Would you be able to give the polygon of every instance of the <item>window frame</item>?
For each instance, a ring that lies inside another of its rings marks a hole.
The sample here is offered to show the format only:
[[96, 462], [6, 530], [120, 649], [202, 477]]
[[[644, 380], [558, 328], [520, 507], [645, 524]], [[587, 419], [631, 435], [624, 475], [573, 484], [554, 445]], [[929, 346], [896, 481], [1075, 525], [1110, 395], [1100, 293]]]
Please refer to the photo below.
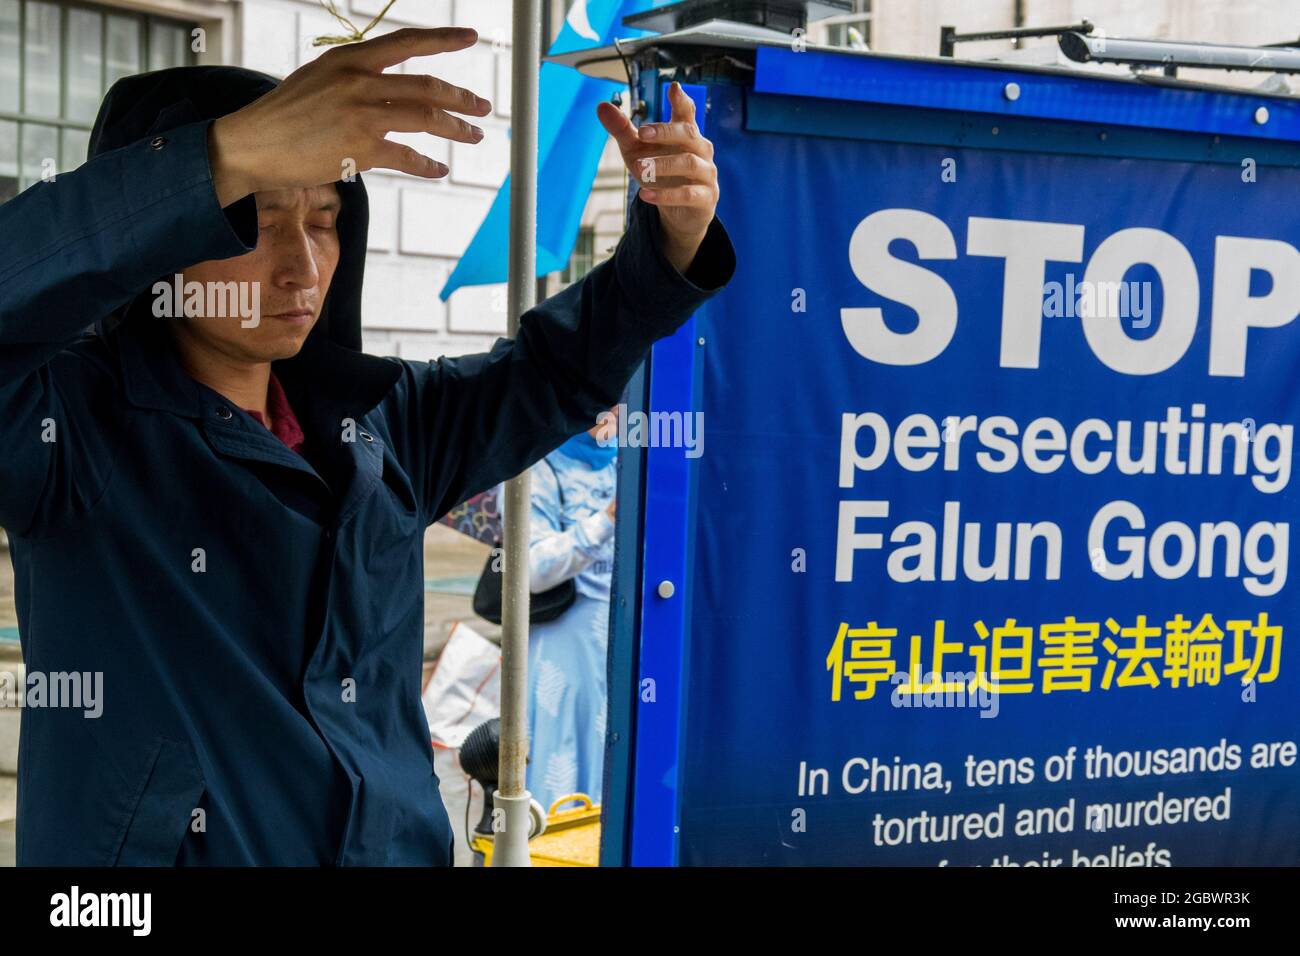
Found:
[[[135, 24], [141, 72], [149, 71], [153, 29], [156, 24], [181, 28], [188, 37], [202, 24], [170, 15], [165, 15], [80, 0], [18, 0], [17, 40], [17, 108], [13, 111], [0, 108], [0, 122], [16, 123], [15, 155], [17, 192], [21, 192], [42, 179], [28, 177], [24, 159], [24, 131], [33, 125], [55, 130], [56, 153], [54, 157], [57, 174], [70, 171], [85, 161], [85, 156], [65, 157], [65, 131], [71, 130], [88, 133], [93, 129], [93, 122], [68, 118], [69, 80], [68, 44], [70, 11], [75, 9], [98, 14], [100, 21], [100, 96], [107, 92], [109, 17], [127, 18]], [[26, 111], [26, 90], [28, 46], [27, 34], [29, 3], [37, 2], [56, 7], [59, 12], [58, 40], [59, 66], [58, 116], [37, 115]], [[193, 65], [199, 61], [188, 42], [185, 46], [185, 65]]]
[[848, 13], [835, 15], [818, 21], [817, 25], [824, 29], [825, 44], [840, 47], [847, 47], [847, 27], [858, 26], [869, 49], [872, 43], [873, 7], [872, 0], [854, 0], [854, 9]]

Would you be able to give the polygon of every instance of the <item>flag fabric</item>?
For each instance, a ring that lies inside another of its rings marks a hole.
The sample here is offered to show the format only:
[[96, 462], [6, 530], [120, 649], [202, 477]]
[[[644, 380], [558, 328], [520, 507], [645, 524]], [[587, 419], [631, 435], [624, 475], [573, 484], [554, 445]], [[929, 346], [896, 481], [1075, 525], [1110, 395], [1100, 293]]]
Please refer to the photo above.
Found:
[[[584, 76], [576, 70], [553, 63], [543, 63], [539, 76], [538, 192], [536, 276], [540, 277], [565, 268], [574, 247], [583, 211], [607, 136], [594, 115], [596, 104], [624, 88], [624, 84]], [[509, 197], [510, 178], [508, 174], [480, 227], [441, 290], [440, 297], [444, 302], [459, 287], [500, 283], [507, 281]], [[613, 39], [644, 36], [647, 32], [622, 26], [622, 18], [665, 4], [672, 0], [575, 0], [567, 15], [564, 26], [548, 53], [553, 55], [612, 43]]]

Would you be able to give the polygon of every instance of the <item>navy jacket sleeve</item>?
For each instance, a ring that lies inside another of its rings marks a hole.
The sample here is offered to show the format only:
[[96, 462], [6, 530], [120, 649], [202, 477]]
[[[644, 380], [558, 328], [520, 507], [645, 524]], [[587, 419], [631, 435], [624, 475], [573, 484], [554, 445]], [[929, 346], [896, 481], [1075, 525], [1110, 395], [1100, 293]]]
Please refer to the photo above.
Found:
[[662, 250], [658, 208], [635, 198], [626, 231], [612, 257], [598, 265], [582, 279], [524, 314], [516, 339], [500, 339], [489, 353], [423, 362], [403, 361], [403, 376], [383, 408], [399, 459], [421, 488], [426, 521], [433, 522], [463, 500], [525, 470], [571, 436], [595, 425], [598, 415], [618, 403], [625, 386], [657, 340], [671, 334], [732, 277], [735, 267], [734, 250], [720, 222], [715, 218], [686, 276], [677, 272]]
[[200, 261], [238, 256], [254, 248], [257, 232], [255, 200], [249, 197], [223, 211], [212, 187], [207, 141], [209, 122], [203, 120], [101, 155], [76, 170], [32, 186], [0, 208], [0, 364], [0, 524], [22, 535], [55, 514], [64, 516], [87, 510], [102, 491], [112, 470], [115, 449], [103, 446], [117, 430], [97, 426], [116, 411], [111, 401], [97, 401], [95, 368], [69, 369], [68, 376], [52, 374], [51, 363], [87, 361], [67, 348], [93, 324], [127, 302], [153, 281]]

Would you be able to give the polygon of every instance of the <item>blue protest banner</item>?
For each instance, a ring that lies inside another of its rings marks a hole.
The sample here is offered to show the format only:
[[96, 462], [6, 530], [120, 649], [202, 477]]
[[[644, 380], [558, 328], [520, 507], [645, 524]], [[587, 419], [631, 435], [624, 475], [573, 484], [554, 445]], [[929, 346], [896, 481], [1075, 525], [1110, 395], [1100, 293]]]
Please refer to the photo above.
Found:
[[[899, 141], [870, 120], [809, 127], [817, 101], [718, 85], [710, 89], [710, 127], [723, 189], [720, 213], [738, 249], [733, 283], [694, 319], [695, 350], [661, 346], [650, 374], [682, 376], [662, 363], [686, 361], [696, 370], [691, 410], [703, 414], [687, 514], [686, 580], [666, 599], [647, 572], [641, 597], [654, 621], [657, 601], [683, 600], [680, 671], [642, 672], [637, 722], [659, 726], [652, 709], [670, 700], [679, 766], [634, 777], [631, 861], [700, 864], [1163, 866], [1300, 863], [1300, 700], [1293, 635], [1297, 604], [1289, 569], [1294, 424], [1300, 414], [1300, 267], [1297, 151], [1269, 143], [1269, 164], [1241, 148], [1179, 133], [1126, 154], [1094, 130], [1066, 123], [983, 130], [980, 148], [963, 145], [980, 118], [928, 110], [927, 133]], [[676, 808], [671, 820], [637, 831], [637, 809], [667, 800]], [[649, 458], [676, 453], [665, 416]], [[642, 661], [653, 661], [654, 633], [641, 633]], [[999, 131], [1017, 138], [1011, 149], [996, 148]]]

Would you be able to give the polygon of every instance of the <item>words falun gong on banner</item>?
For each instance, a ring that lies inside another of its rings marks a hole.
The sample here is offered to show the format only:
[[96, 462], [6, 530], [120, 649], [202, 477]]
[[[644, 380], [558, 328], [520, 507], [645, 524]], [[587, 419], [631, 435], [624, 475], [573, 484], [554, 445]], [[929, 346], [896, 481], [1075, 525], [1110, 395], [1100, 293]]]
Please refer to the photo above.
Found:
[[736, 202], [726, 210], [742, 270], [708, 315], [703, 402], [710, 445], [700, 465], [688, 726], [682, 796], [684, 860], [943, 865], [1150, 866], [1300, 862], [1300, 697], [1296, 691], [1295, 585], [1290, 581], [1294, 432], [1300, 401], [1300, 172], [1163, 161], [1037, 154], [768, 135], [747, 139], [747, 162], [801, 170], [782, 203]]

